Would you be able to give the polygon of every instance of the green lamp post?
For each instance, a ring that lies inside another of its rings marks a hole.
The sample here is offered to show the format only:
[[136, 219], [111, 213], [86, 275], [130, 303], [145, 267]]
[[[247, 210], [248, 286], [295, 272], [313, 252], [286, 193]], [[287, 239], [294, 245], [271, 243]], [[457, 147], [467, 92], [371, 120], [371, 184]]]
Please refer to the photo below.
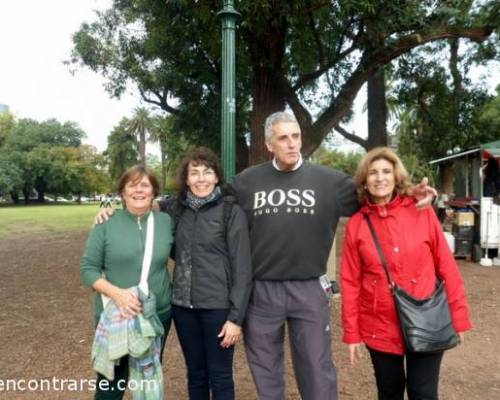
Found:
[[222, 166], [227, 180], [231, 181], [235, 174], [235, 113], [236, 109], [235, 90], [235, 37], [236, 23], [239, 13], [234, 9], [233, 0], [224, 0], [224, 4], [223, 9], [217, 14], [221, 17], [222, 23], [222, 88], [221, 131], [221, 146]]

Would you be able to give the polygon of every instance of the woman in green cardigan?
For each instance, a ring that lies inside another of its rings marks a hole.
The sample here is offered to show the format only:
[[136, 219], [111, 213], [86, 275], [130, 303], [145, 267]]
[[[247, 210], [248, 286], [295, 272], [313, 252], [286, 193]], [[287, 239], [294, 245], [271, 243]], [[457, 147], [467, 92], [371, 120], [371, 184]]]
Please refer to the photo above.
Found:
[[[161, 350], [162, 355], [171, 320], [171, 280], [167, 267], [168, 259], [173, 241], [173, 224], [168, 214], [152, 211], [152, 201], [158, 195], [159, 189], [158, 181], [151, 172], [139, 165], [131, 168], [123, 174], [118, 183], [118, 189], [123, 201], [124, 209], [116, 212], [114, 218], [95, 226], [90, 233], [81, 262], [80, 274], [83, 283], [96, 291], [94, 314], [96, 326], [103, 310], [101, 294], [111, 299], [119, 309], [122, 318], [133, 318], [142, 311], [140, 299], [130, 288], [138, 285], [140, 280], [145, 246], [146, 234], [149, 214], [153, 212], [154, 222], [154, 236], [152, 257], [148, 280], [149, 290], [155, 295], [157, 316], [162, 323], [165, 332], [162, 339]], [[99, 374], [95, 399], [122, 399], [128, 378], [128, 363], [125, 356], [115, 368], [114, 380], [102, 383], [104, 376]]]

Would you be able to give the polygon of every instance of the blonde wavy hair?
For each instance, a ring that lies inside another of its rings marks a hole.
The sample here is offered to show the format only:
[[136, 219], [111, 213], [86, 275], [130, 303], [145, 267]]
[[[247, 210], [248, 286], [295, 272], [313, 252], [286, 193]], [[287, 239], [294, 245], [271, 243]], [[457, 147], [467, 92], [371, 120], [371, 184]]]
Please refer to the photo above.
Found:
[[394, 169], [395, 183], [395, 190], [399, 195], [408, 196], [412, 194], [412, 185], [407, 171], [398, 155], [391, 149], [387, 147], [378, 147], [369, 151], [361, 160], [358, 166], [355, 176], [355, 181], [358, 198], [361, 204], [365, 202], [365, 200], [370, 199], [370, 195], [366, 187], [366, 182], [370, 166], [375, 161], [383, 159], [391, 163]]

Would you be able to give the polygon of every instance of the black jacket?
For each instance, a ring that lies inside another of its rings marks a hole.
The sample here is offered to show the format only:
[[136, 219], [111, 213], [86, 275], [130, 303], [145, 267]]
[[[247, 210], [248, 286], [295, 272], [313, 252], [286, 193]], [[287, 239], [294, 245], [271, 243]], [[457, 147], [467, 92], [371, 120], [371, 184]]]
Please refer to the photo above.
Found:
[[[243, 322], [252, 284], [252, 276], [250, 246], [247, 220], [244, 212], [231, 195], [226, 195], [214, 201], [206, 204], [196, 211], [190, 208], [183, 200], [169, 199], [160, 202], [160, 209], [170, 214], [173, 219], [177, 221], [175, 243], [175, 262], [172, 303], [178, 306], [198, 309], [229, 309], [228, 319], [239, 325]], [[228, 213], [226, 226], [224, 226], [224, 212]]]

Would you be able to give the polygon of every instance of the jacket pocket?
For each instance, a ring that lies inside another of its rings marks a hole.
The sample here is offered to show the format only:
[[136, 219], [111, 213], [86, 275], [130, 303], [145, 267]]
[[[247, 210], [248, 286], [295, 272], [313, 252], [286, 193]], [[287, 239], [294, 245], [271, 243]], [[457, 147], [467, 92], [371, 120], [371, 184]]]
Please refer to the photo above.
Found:
[[361, 308], [361, 312], [367, 313], [375, 315], [377, 311], [378, 301], [378, 279], [371, 279], [365, 287], [361, 294], [360, 301]]

